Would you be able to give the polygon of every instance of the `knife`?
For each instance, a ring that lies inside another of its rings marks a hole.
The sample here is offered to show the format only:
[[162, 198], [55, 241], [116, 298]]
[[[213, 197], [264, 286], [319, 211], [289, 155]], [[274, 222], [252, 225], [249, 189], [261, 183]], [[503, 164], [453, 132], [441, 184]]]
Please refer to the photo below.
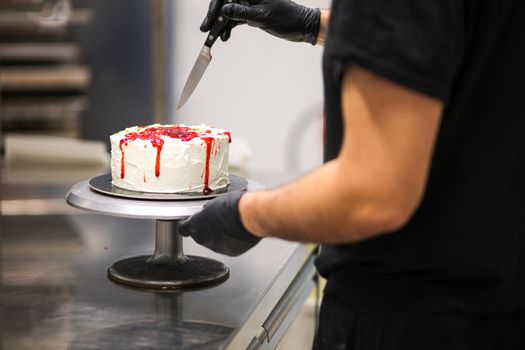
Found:
[[[202, 77], [212, 59], [211, 52], [211, 48], [226, 27], [230, 20], [221, 15], [219, 15], [212, 27], [201, 50], [184, 86], [177, 107], [178, 111], [186, 102], [192, 94]], [[226, 0], [225, 3], [233, 3], [238, 2], [238, 0]]]

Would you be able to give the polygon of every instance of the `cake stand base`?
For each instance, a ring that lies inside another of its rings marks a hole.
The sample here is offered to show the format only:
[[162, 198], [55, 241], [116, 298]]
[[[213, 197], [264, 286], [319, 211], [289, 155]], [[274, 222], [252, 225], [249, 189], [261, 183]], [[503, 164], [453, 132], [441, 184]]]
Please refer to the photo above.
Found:
[[194, 288], [221, 282], [227, 279], [229, 275], [229, 270], [223, 263], [209, 258], [196, 256], [186, 256], [186, 261], [182, 263], [170, 263], [156, 264], [150, 262], [151, 256], [138, 256], [118, 261], [111, 266], [108, 270], [108, 277], [115, 282], [136, 288], [155, 289], [161, 289], [166, 290], [184, 288]]
[[178, 232], [178, 220], [156, 220], [156, 226], [155, 253], [151, 256], [139, 256], [123, 259], [113, 264], [108, 270], [108, 277], [113, 281], [130, 287], [155, 290], [165, 290], [187, 288], [194, 288], [221, 282], [227, 279], [229, 275], [229, 270], [223, 263], [206, 257], [194, 256], [186, 256], [183, 251], [182, 237]]

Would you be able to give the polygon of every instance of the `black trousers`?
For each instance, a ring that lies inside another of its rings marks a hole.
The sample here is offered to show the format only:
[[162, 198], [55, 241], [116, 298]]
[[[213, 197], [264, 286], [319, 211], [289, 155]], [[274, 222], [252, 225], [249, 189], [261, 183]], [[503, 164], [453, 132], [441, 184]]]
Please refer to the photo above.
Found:
[[445, 350], [525, 350], [525, 312], [521, 310], [516, 312], [492, 315], [478, 315], [458, 313], [445, 313], [441, 314], [389, 311], [382, 309], [358, 308], [348, 306], [344, 301], [333, 295], [325, 295], [321, 307], [319, 325], [314, 341], [313, 350], [320, 350]]

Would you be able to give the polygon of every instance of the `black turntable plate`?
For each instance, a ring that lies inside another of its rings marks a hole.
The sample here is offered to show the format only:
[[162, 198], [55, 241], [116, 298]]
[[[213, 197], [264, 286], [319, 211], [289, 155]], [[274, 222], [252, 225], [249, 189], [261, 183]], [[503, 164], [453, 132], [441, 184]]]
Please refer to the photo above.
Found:
[[234, 175], [229, 175], [230, 184], [225, 188], [213, 191], [206, 195], [201, 192], [173, 193], [165, 193], [141, 192], [122, 189], [113, 185], [111, 181], [111, 174], [106, 174], [92, 178], [89, 182], [89, 185], [92, 190], [99, 193], [111, 196], [130, 199], [151, 200], [167, 200], [171, 201], [178, 200], [201, 200], [210, 199], [233, 192], [242, 191], [246, 190], [248, 184], [247, 180], [242, 177]]

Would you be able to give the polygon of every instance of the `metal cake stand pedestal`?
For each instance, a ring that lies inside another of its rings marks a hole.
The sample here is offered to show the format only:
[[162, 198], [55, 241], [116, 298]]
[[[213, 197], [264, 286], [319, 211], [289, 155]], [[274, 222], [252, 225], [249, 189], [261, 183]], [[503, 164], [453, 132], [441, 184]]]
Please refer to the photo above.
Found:
[[[117, 195], [106, 194], [92, 186], [95, 179], [80, 182], [74, 185], [66, 196], [67, 203], [74, 207], [96, 213], [115, 216], [156, 220], [155, 237], [155, 251], [153, 255], [132, 257], [115, 262], [108, 270], [108, 277], [115, 282], [136, 288], [159, 290], [164, 290], [200, 287], [221, 282], [227, 279], [229, 275], [229, 268], [219, 261], [205, 257], [184, 254], [182, 237], [178, 232], [178, 221], [199, 212], [209, 199], [190, 199], [161, 200], [124, 198]], [[219, 196], [238, 190], [255, 190], [263, 188], [260, 184], [237, 177], [230, 177], [230, 181], [234, 180], [238, 183], [240, 178], [245, 184], [244, 188], [230, 186], [228, 191], [214, 195]]]

